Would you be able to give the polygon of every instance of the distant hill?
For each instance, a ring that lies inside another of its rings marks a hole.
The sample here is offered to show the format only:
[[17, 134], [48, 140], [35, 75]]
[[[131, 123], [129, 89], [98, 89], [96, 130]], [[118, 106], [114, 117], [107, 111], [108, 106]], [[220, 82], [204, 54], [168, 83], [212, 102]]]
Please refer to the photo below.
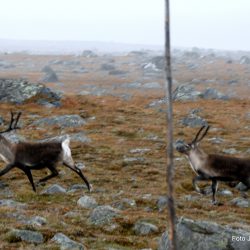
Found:
[[0, 39], [0, 52], [6, 52], [10, 53], [17, 52], [24, 52], [38, 54], [47, 54], [45, 53], [52, 54], [76, 54], [80, 53], [84, 50], [90, 50], [109, 53], [114, 52], [112, 53], [121, 52], [128, 52], [134, 50], [163, 50], [163, 46], [153, 45], [128, 44], [122, 43], [109, 42], [87, 41], [55, 41], [23, 40], [18, 40]]

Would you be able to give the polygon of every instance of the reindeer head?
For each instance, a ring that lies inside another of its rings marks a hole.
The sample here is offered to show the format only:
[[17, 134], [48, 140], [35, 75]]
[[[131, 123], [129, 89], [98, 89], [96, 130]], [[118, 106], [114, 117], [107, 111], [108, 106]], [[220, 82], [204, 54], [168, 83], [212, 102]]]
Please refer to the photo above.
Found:
[[[186, 143], [183, 141], [179, 141], [176, 143], [176, 147], [175, 147], [178, 152], [181, 153], [188, 155], [190, 154], [190, 152], [198, 149], [199, 142], [201, 142], [203, 138], [204, 138], [207, 133], [209, 129], [209, 126], [202, 126], [191, 143]], [[204, 133], [200, 136], [201, 132], [205, 129]]]

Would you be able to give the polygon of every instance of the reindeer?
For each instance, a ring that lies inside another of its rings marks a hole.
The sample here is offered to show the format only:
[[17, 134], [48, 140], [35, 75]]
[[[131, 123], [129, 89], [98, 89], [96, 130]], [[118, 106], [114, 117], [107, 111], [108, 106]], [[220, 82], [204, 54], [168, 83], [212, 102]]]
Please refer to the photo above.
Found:
[[69, 146], [70, 141], [69, 137], [60, 142], [56, 141], [44, 142], [23, 142], [13, 143], [1, 134], [20, 128], [17, 125], [19, 119], [21, 115], [20, 111], [15, 118], [13, 112], [11, 112], [11, 119], [8, 128], [0, 133], [0, 158], [7, 164], [4, 169], [0, 171], [0, 176], [1, 176], [7, 173], [12, 169], [16, 167], [23, 171], [26, 174], [33, 189], [36, 193], [36, 188], [34, 184], [32, 175], [30, 170], [38, 170], [42, 169], [47, 168], [51, 171], [51, 174], [39, 180], [38, 183], [44, 182], [58, 175], [58, 171], [56, 168], [59, 163], [61, 163], [79, 175], [85, 183], [90, 192], [90, 186], [88, 181], [79, 168], [75, 164], [73, 159], [71, 155], [71, 150]]
[[[217, 192], [218, 181], [229, 182], [235, 181], [239, 181], [246, 185], [250, 189], [250, 159], [246, 159], [242, 158], [232, 157], [216, 154], [208, 154], [203, 151], [199, 146], [199, 144], [205, 136], [209, 130], [209, 126], [202, 126], [191, 143], [179, 142], [176, 146], [176, 150], [181, 153], [186, 155], [189, 161], [190, 165], [192, 169], [197, 175], [193, 178], [193, 185], [196, 191], [202, 194], [206, 194], [205, 190], [201, 190], [198, 186], [196, 182], [199, 181], [211, 180], [212, 182], [211, 186], [212, 192], [212, 202], [214, 205], [218, 204], [215, 198], [216, 190]], [[201, 132], [205, 129], [204, 133], [200, 136]]]

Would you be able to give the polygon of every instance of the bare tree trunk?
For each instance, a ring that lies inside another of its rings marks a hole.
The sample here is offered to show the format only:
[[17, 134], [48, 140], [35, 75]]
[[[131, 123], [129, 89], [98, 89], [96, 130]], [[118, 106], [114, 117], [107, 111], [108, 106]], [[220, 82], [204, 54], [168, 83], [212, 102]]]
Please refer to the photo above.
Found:
[[172, 74], [171, 69], [170, 34], [170, 19], [169, 0], [165, 0], [165, 71], [166, 77], [165, 82], [165, 86], [167, 98], [167, 127], [167, 140], [168, 144], [167, 149], [167, 162], [168, 160], [167, 166], [166, 177], [168, 192], [168, 199], [169, 233], [169, 244], [170, 250], [177, 250], [176, 242], [175, 221], [176, 219], [173, 194], [173, 174], [174, 170], [173, 141], [173, 116], [172, 93]]

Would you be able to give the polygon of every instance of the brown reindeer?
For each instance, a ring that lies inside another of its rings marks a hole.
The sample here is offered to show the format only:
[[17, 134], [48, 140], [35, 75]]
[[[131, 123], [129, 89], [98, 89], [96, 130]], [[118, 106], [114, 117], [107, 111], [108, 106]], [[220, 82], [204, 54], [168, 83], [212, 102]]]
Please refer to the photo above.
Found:
[[13, 143], [6, 138], [2, 134], [18, 128], [17, 125], [19, 119], [21, 115], [20, 111], [15, 118], [13, 112], [11, 112], [11, 120], [8, 128], [4, 131], [0, 132], [0, 158], [7, 164], [4, 169], [0, 171], [0, 176], [5, 174], [15, 167], [19, 168], [25, 173], [28, 178], [31, 185], [34, 191], [36, 191], [36, 188], [34, 184], [32, 175], [30, 170], [38, 170], [42, 169], [47, 168], [51, 171], [51, 174], [39, 180], [39, 182], [44, 182], [58, 175], [58, 172], [56, 168], [59, 163], [61, 163], [76, 173], [82, 178], [86, 185], [89, 191], [90, 190], [90, 186], [88, 181], [79, 168], [75, 164], [73, 159], [71, 155], [71, 151], [69, 145], [70, 141], [69, 137], [60, 142], [56, 141], [46, 142], [23, 142]]
[[[200, 189], [197, 185], [196, 181], [200, 181], [211, 180], [212, 182], [211, 188], [212, 190], [212, 204], [218, 204], [215, 198], [216, 190], [217, 192], [218, 181], [229, 182], [235, 181], [239, 181], [245, 184], [250, 189], [250, 159], [246, 159], [242, 158], [232, 157], [216, 154], [208, 154], [203, 151], [199, 146], [199, 144], [205, 136], [209, 130], [209, 126], [203, 126], [199, 131], [191, 143], [187, 143], [183, 142], [177, 143], [176, 150], [181, 153], [186, 155], [189, 161], [191, 167], [196, 174], [196, 177], [193, 178], [193, 185], [196, 191], [205, 195], [205, 191]], [[205, 129], [204, 133], [200, 136], [201, 132]]]

